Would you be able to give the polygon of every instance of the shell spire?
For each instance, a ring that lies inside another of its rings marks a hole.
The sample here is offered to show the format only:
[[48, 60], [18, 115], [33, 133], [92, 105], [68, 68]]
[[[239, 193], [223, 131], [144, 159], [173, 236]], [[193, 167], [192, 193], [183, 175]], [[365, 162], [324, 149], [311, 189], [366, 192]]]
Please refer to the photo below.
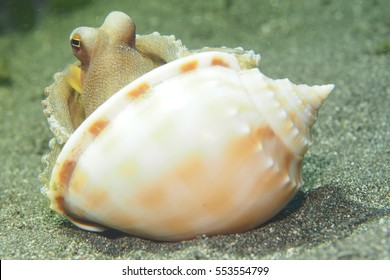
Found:
[[284, 144], [297, 156], [302, 158], [310, 145], [310, 135], [309, 131], [316, 119], [318, 110], [322, 104], [334, 87], [332, 84], [320, 86], [296, 85], [287, 79], [281, 79], [273, 80], [267, 77], [257, 69], [253, 69], [246, 71], [242, 71], [241, 78], [250, 96], [256, 107], [262, 114], [275, 132], [281, 138]]

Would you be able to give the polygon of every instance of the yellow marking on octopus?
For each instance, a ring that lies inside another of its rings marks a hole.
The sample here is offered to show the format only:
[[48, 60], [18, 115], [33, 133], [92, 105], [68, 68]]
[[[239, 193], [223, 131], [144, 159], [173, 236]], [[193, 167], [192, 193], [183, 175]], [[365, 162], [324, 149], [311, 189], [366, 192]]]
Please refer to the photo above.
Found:
[[82, 93], [81, 76], [81, 70], [79, 66], [75, 64], [71, 64], [66, 72], [65, 77], [66, 82], [76, 91], [79, 93]]

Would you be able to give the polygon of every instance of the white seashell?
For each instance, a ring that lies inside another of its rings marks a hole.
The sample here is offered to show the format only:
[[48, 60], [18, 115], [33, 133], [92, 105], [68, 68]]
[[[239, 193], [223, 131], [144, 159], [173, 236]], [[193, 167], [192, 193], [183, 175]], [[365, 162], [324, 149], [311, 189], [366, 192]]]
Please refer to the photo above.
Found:
[[69, 138], [55, 162], [49, 186], [45, 191], [51, 202], [51, 208], [61, 213], [78, 226], [87, 230], [100, 231], [110, 228], [155, 240], [184, 240], [203, 234], [210, 235], [241, 232], [254, 228], [271, 218], [287, 204], [302, 184], [301, 165], [303, 157], [310, 144], [309, 131], [316, 118], [317, 111], [334, 86], [330, 85], [320, 86], [294, 85], [288, 80], [273, 80], [265, 76], [256, 68], [242, 70], [235, 55], [223, 52], [211, 51], [197, 53], [178, 59], [156, 68], [138, 78], [117, 92], [87, 117]]

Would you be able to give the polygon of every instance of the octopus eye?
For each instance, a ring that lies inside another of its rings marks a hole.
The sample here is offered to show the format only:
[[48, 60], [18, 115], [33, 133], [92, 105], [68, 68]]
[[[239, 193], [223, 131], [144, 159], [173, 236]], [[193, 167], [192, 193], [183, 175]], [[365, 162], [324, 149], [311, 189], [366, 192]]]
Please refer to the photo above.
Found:
[[71, 40], [70, 42], [72, 47], [77, 48], [75, 49], [80, 49], [81, 45], [81, 40], [79, 36], [74, 36]]

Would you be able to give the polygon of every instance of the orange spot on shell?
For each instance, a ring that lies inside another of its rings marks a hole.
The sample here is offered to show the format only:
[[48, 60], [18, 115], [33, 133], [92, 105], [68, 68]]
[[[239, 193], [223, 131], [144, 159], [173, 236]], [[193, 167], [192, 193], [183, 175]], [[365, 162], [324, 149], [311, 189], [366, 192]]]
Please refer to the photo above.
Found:
[[183, 180], [188, 181], [193, 176], [199, 172], [204, 168], [204, 164], [203, 159], [200, 154], [191, 154], [186, 160], [176, 167], [176, 173], [179, 178]]
[[69, 190], [70, 191], [76, 194], [82, 192], [82, 191], [87, 183], [88, 181], [88, 175], [84, 172], [78, 169], [74, 176], [72, 180], [72, 183]]
[[165, 190], [162, 188], [157, 187], [152, 189], [147, 188], [141, 192], [137, 198], [139, 203], [145, 208], [149, 209], [153, 209], [157, 207], [159, 207], [166, 202], [166, 197]]
[[189, 217], [185, 217], [178, 215], [180, 216], [173, 217], [168, 219], [164, 221], [164, 225], [172, 232], [182, 232], [189, 231], [193, 230], [193, 225], [191, 219], [187, 218]]
[[89, 193], [88, 191], [88, 203], [85, 207], [90, 210], [97, 209], [102, 209], [107, 206], [107, 204], [111, 201], [107, 192], [104, 188], [95, 186]]
[[215, 185], [215, 184], [210, 186], [212, 191], [213, 195], [209, 197], [203, 205], [203, 209], [209, 214], [216, 217], [222, 216], [226, 214], [226, 210], [234, 208], [234, 198], [232, 197], [232, 193], [228, 193], [232, 188], [232, 182], [228, 182], [227, 180], [221, 180], [222, 183]]
[[127, 94], [127, 98], [132, 99], [136, 98], [145, 93], [150, 87], [150, 86], [147, 82], [143, 82], [134, 88], [130, 90]]
[[64, 205], [64, 198], [61, 196], [56, 196], [52, 201], [52, 203], [51, 208], [60, 213], [64, 215], [66, 215], [66, 211]]
[[59, 172], [58, 175], [57, 182], [59, 182], [60, 187], [64, 189], [68, 186], [69, 183], [77, 163], [77, 161], [73, 160], [65, 160], [61, 167]]
[[222, 59], [224, 58], [218, 57], [214, 57], [212, 60], [211, 65], [216, 66], [230, 67], [230, 64], [224, 60]]
[[181, 73], [183, 73], [194, 70], [196, 69], [198, 65], [198, 61], [197, 60], [193, 60], [188, 62], [187, 62], [181, 65], [180, 70]]
[[88, 133], [89, 131], [92, 135], [96, 137], [98, 135], [102, 132], [109, 122], [106, 118], [102, 118], [97, 120], [88, 128]]
[[289, 113], [289, 117], [293, 123], [294, 124], [301, 124], [302, 122], [299, 118], [296, 112], [294, 111], [289, 111], [291, 112], [287, 112]]
[[267, 88], [273, 92], [274, 92], [278, 91], [278, 87], [273, 83], [268, 83], [267, 86]]

